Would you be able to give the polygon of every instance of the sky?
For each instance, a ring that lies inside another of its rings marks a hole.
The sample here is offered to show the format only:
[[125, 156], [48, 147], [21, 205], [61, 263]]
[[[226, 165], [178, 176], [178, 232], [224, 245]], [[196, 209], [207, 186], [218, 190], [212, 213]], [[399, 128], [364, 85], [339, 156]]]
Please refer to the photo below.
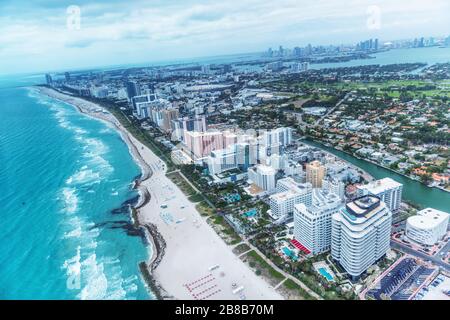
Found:
[[229, 0], [225, 1], [161, 0], [134, 1], [38, 0], [29, 1], [19, 0], [0, 0], [0, 74], [67, 70], [123, 64], [165, 61], [178, 59], [263, 51], [270, 47], [277, 48], [280, 44], [285, 47], [304, 46], [310, 43], [314, 45], [347, 44], [376, 37], [383, 41], [428, 36], [443, 36], [450, 32], [450, 0], [376, 0], [372, 1], [358, 0], [316, 0], [312, 1], [298, 0]]

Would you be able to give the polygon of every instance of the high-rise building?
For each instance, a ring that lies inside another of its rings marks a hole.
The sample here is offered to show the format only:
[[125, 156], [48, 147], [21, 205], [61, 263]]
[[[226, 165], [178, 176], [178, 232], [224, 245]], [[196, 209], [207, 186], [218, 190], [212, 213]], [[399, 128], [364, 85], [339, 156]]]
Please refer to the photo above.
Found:
[[247, 170], [250, 162], [248, 148], [248, 143], [236, 143], [228, 146], [227, 148], [219, 150], [213, 150], [206, 160], [208, 167], [209, 174], [214, 175], [219, 174], [228, 170], [239, 168], [243, 171]]
[[302, 165], [296, 162], [292, 161], [288, 161], [286, 165], [283, 169], [284, 172], [286, 176], [295, 176], [299, 179], [303, 179], [303, 169]]
[[202, 132], [206, 132], [207, 128], [206, 117], [198, 115], [192, 118], [185, 117], [180, 119], [172, 120], [172, 127], [174, 131], [173, 140], [185, 141], [185, 132], [190, 131]]
[[144, 101], [142, 102], [136, 102], [134, 103], [135, 107], [136, 115], [137, 113], [138, 118], [143, 119], [151, 117], [152, 102]]
[[210, 65], [202, 65], [201, 68], [202, 73], [207, 74], [209, 74], [211, 70], [210, 67]]
[[374, 181], [366, 185], [362, 185], [358, 186], [357, 191], [357, 196], [370, 195], [374, 195], [380, 198], [384, 202], [385, 202], [389, 209], [394, 212], [398, 210], [400, 206], [402, 198], [402, 193], [403, 185], [390, 178], [385, 178], [378, 180]]
[[266, 66], [266, 70], [269, 70], [275, 72], [281, 71], [283, 67], [283, 62], [281, 61], [277, 61], [269, 63]]
[[212, 151], [210, 156], [206, 160], [208, 167], [209, 174], [213, 175], [221, 173], [228, 170], [238, 168], [237, 159], [236, 148], [234, 144], [225, 149], [215, 150]]
[[407, 220], [405, 233], [407, 237], [417, 243], [429, 246], [433, 246], [447, 234], [450, 213], [445, 212], [431, 208], [427, 208], [418, 212], [417, 215], [409, 217]]
[[172, 129], [172, 121], [178, 118], [179, 117], [179, 113], [178, 109], [172, 107], [162, 110], [162, 124], [161, 129], [166, 132], [170, 132]]
[[306, 164], [306, 181], [312, 184], [313, 188], [321, 188], [322, 186], [322, 182], [326, 174], [326, 167], [322, 165], [319, 161], [313, 161], [311, 162]]
[[341, 181], [338, 179], [331, 177], [327, 178], [324, 178], [322, 182], [322, 188], [327, 191], [331, 193], [333, 193], [339, 196], [339, 197], [343, 202], [345, 199], [345, 184]]
[[153, 94], [145, 94], [147, 95], [143, 95], [133, 96], [130, 101], [131, 101], [133, 108], [134, 111], [137, 112], [137, 104], [140, 103], [148, 103], [152, 102], [156, 100], [156, 96]]
[[263, 165], [257, 165], [248, 169], [248, 178], [252, 183], [256, 185], [263, 190], [268, 191], [273, 191], [276, 187], [276, 170], [269, 166]]
[[308, 56], [312, 55], [313, 51], [312, 46], [311, 44], [308, 44], [305, 49], [305, 54]]
[[262, 158], [270, 157], [273, 154], [279, 154], [279, 155], [283, 154], [285, 148], [292, 143], [292, 128], [286, 127], [281, 127], [276, 129], [270, 130], [265, 130], [260, 133], [259, 139], [260, 149], [259, 151]]
[[291, 66], [291, 72], [296, 73], [303, 72], [308, 70], [309, 64], [308, 62], [302, 62], [300, 63], [293, 63]]
[[133, 97], [142, 95], [141, 94], [139, 84], [135, 81], [128, 81], [126, 84], [127, 98], [128, 96], [129, 101], [131, 101]]
[[223, 67], [223, 71], [224, 73], [228, 73], [232, 71], [232, 65], [230, 64], [224, 64]]
[[226, 141], [224, 138], [224, 133], [220, 131], [214, 131], [210, 130], [206, 132], [190, 131], [184, 131], [184, 144], [190, 153], [193, 158], [199, 159], [209, 155], [212, 151], [217, 150], [224, 149], [236, 142], [230, 143], [232, 141], [228, 139]]
[[342, 200], [335, 194], [319, 189], [313, 189], [312, 194], [312, 204], [310, 205], [304, 203], [296, 204], [294, 208], [294, 238], [314, 255], [324, 252], [329, 250], [331, 245], [331, 217], [340, 210], [343, 205]]
[[377, 197], [372, 195], [368, 195], [356, 199], [351, 202], [347, 203], [345, 207], [340, 209], [338, 213], [333, 214], [332, 221], [331, 255], [346, 271], [353, 280], [357, 279], [372, 265], [382, 258], [390, 248], [390, 239], [392, 218], [392, 214], [386, 204]]
[[[312, 188], [311, 184], [307, 183], [303, 184], [298, 184], [293, 181], [288, 183], [294, 183], [295, 186], [285, 191], [279, 192], [270, 196], [269, 201], [270, 209], [268, 213], [273, 219], [277, 220], [281, 218], [286, 218], [292, 214], [296, 204], [303, 203], [308, 206], [312, 204]], [[277, 191], [278, 189], [278, 185], [277, 183]]]
[[53, 84], [53, 80], [50, 74], [46, 74], [45, 77], [46, 77], [46, 81], [47, 85], [51, 86]]
[[66, 81], [70, 81], [71, 77], [70, 78], [70, 73], [69, 72], [65, 72], [65, 79]]

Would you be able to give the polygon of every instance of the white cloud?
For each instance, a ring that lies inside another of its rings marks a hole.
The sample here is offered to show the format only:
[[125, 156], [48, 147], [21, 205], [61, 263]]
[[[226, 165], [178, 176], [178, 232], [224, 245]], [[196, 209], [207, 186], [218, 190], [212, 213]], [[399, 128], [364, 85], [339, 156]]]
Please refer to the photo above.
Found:
[[346, 1], [344, 6], [336, 1], [260, 0], [245, 0], [221, 2], [213, 1], [166, 1], [119, 2], [108, 4], [98, 2], [81, 4], [81, 30], [70, 30], [66, 28], [66, 7], [26, 10], [21, 14], [21, 7], [17, 4], [17, 14], [11, 14], [11, 3], [8, 8], [8, 16], [0, 17], [0, 42], [3, 48], [0, 54], [2, 61], [14, 62], [16, 57], [25, 55], [36, 60], [32, 68], [48, 69], [51, 65], [38, 58], [44, 54], [60, 67], [77, 66], [77, 61], [68, 62], [66, 57], [73, 57], [83, 63], [99, 64], [109, 59], [118, 59], [117, 63], [128, 62], [119, 59], [137, 59], [141, 61], [148, 59], [180, 58], [184, 56], [212, 55], [224, 53], [263, 50], [265, 46], [282, 44], [287, 45], [312, 43], [351, 42], [371, 35], [373, 31], [366, 29], [367, 6], [376, 5], [382, 9], [382, 24], [378, 35], [388, 41], [391, 35], [420, 36], [423, 30], [437, 33], [449, 30], [448, 14], [450, 6], [446, 0], [424, 1], [415, 0], [389, 1]]

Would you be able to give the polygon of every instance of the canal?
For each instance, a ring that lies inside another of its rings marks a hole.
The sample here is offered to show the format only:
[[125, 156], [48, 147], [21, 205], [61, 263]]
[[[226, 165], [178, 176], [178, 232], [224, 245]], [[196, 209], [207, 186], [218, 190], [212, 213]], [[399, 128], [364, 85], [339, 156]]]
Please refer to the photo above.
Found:
[[355, 157], [346, 153], [311, 140], [301, 140], [306, 144], [310, 145], [331, 153], [353, 164], [371, 174], [375, 179], [379, 179], [389, 177], [398, 182], [403, 184], [403, 190], [402, 197], [410, 202], [418, 205], [422, 208], [429, 207], [448, 212], [450, 212], [450, 193], [436, 188], [431, 188], [421, 183], [367, 161]]

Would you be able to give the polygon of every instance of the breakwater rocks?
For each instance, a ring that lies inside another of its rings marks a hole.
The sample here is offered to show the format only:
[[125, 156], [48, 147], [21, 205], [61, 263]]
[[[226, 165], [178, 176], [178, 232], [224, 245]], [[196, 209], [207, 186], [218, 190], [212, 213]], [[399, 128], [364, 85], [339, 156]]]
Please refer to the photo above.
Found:
[[149, 235], [149, 240], [151, 243], [153, 248], [153, 252], [151, 260], [147, 263], [142, 261], [139, 265], [142, 274], [145, 281], [149, 287], [155, 295], [156, 299], [163, 300], [171, 300], [175, 298], [167, 293], [162, 287], [155, 279], [152, 275], [153, 272], [157, 267], [161, 261], [165, 253], [166, 243], [164, 239], [158, 231], [156, 225], [150, 224], [151, 223], [144, 225]]
[[149, 262], [152, 271], [155, 270], [161, 261], [165, 253], [166, 243], [164, 239], [160, 233], [158, 231], [156, 225], [150, 223], [145, 225], [146, 228], [148, 232], [149, 233], [153, 243], [154, 252], [151, 259], [150, 264]]
[[150, 289], [150, 290], [154, 295], [157, 300], [170, 300], [174, 299], [174, 297], [169, 295], [158, 283], [151, 275], [150, 270], [149, 272], [150, 269], [147, 263], [143, 261], [139, 263], [139, 268], [141, 272], [143, 278], [145, 282]]

